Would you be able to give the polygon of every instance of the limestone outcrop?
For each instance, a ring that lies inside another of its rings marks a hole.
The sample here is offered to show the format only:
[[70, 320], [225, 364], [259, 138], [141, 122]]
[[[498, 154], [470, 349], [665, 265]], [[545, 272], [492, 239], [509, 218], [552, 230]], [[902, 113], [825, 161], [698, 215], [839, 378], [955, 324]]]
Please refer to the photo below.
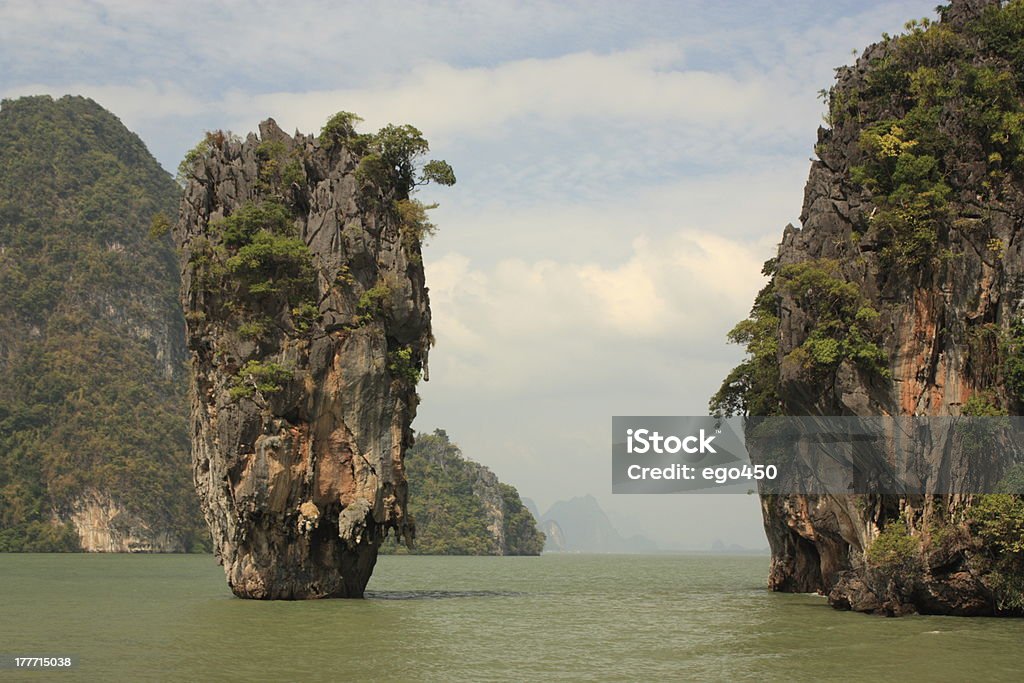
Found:
[[[853, 66], [837, 69], [837, 82], [827, 94], [830, 127], [821, 128], [805, 192], [800, 228], [786, 227], [777, 257], [765, 265], [771, 280], [732, 339], [746, 344], [751, 356], [731, 374], [711, 405], [718, 411], [756, 415], [863, 416], [974, 416], [1019, 415], [1024, 399], [1021, 357], [1024, 326], [1024, 175], [1024, 103], [1018, 46], [1023, 46], [1024, 4], [970, 0], [943, 8], [941, 22], [911, 22], [907, 33], [868, 47]], [[1024, 613], [1024, 562], [1012, 536], [1024, 507], [1006, 486], [991, 495], [764, 495], [761, 504], [772, 556], [768, 582], [773, 590], [826, 593], [835, 607], [892, 615], [914, 612], [965, 615], [1018, 615]], [[948, 476], [969, 478], [970, 462]]]
[[[409, 428], [417, 408], [416, 384], [425, 371], [431, 338], [430, 311], [420, 249], [424, 226], [423, 205], [408, 199], [414, 185], [412, 163], [427, 147], [416, 129], [402, 126], [396, 139], [354, 134], [352, 115], [343, 114], [320, 137], [286, 134], [269, 119], [243, 141], [222, 133], [210, 134], [182, 165], [187, 181], [174, 236], [181, 253], [182, 294], [192, 369], [192, 430], [194, 479], [231, 590], [239, 597], [270, 599], [361, 597], [374, 565], [379, 546], [389, 532], [404, 537], [412, 531], [406, 511], [407, 485], [402, 457], [414, 438]], [[395, 152], [395, 140], [408, 146]]]

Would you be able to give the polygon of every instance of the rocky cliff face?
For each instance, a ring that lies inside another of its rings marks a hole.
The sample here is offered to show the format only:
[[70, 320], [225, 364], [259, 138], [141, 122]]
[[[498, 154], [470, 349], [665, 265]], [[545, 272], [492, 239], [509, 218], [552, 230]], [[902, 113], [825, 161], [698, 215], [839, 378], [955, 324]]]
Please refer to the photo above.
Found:
[[174, 212], [180, 189], [135, 136], [112, 114], [85, 97], [5, 99], [0, 107], [0, 550], [53, 552], [58, 550], [171, 552], [200, 547], [205, 534], [189, 477], [184, 325], [177, 299], [177, 270], [170, 237], [151, 233], [154, 216]]
[[213, 133], [189, 156], [185, 168], [188, 179], [174, 236], [181, 249], [182, 289], [192, 370], [192, 436], [195, 484], [232, 592], [243, 598], [361, 597], [387, 532], [405, 536], [412, 531], [406, 508], [407, 486], [403, 458], [413, 439], [409, 426], [418, 405], [415, 385], [425, 367], [431, 338], [429, 306], [420, 253], [421, 231], [409, 216], [411, 179], [402, 178], [425, 143], [411, 127], [395, 142], [353, 133], [350, 115], [319, 137], [285, 134], [269, 119], [244, 141]]
[[[801, 214], [802, 228], [786, 227], [777, 257], [765, 265], [772, 280], [758, 298], [750, 319], [733, 330], [732, 339], [746, 344], [751, 355], [727, 380], [712, 407], [729, 412], [796, 415], [1019, 415], [1021, 404], [1021, 322], [1024, 315], [1024, 190], [1024, 104], [1022, 98], [1024, 4], [975, 1], [953, 2], [938, 23], [912, 23], [905, 35], [869, 47], [852, 67], [838, 69], [836, 85], [828, 92], [830, 127], [820, 129]], [[836, 607], [888, 614], [919, 612], [969, 615], [1020, 614], [1024, 605], [1020, 589], [1024, 562], [1011, 536], [1022, 510], [1019, 499], [1008, 496], [773, 495], [761, 498], [764, 520], [773, 555], [768, 584], [775, 590], [825, 592]], [[995, 526], [1010, 533], [1005, 538], [989, 533]]]
[[89, 552], [140, 553], [161, 552], [184, 552], [185, 548], [180, 537], [166, 526], [159, 526], [129, 510], [109, 494], [97, 491], [87, 491], [72, 503], [67, 518], [74, 527], [79, 538], [82, 549]]

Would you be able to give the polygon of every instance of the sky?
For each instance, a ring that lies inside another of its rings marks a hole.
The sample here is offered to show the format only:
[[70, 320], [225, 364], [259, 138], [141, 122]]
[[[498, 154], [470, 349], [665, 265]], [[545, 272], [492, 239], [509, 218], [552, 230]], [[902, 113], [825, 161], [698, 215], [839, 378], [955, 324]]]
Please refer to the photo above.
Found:
[[269, 116], [288, 130], [316, 133], [330, 115], [341, 110], [357, 112], [367, 133], [389, 123], [412, 123], [431, 141], [431, 156], [450, 161], [459, 179], [453, 188], [426, 188], [419, 198], [440, 203], [432, 217], [440, 229], [423, 253], [436, 339], [415, 430], [444, 428], [466, 456], [483, 463], [544, 510], [557, 500], [592, 493], [624, 534], [642, 533], [667, 548], [705, 548], [716, 539], [753, 548], [766, 546], [756, 497], [729, 495], [612, 496], [610, 477], [612, 415], [702, 415], [721, 380], [743, 355], [724, 336], [747, 312], [762, 282], [761, 263], [773, 255], [786, 223], [798, 225], [804, 186], [824, 106], [816, 93], [831, 84], [835, 67], [854, 61], [853, 51], [901, 29], [906, 20], [934, 15], [935, 0], [790, 0], [518, 2], [193, 2], [0, 0], [0, 96], [84, 94], [117, 114], [170, 172], [207, 129], [228, 129], [243, 135]]

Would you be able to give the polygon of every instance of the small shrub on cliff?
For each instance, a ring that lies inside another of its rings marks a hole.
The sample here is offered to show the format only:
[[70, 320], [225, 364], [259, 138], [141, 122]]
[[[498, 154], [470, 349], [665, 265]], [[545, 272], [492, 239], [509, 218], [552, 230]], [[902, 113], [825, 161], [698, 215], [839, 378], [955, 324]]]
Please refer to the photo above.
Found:
[[871, 568], [887, 573], [911, 574], [921, 570], [921, 550], [919, 540], [910, 535], [905, 523], [900, 519], [890, 521], [884, 528], [879, 535], [867, 549], [866, 558]]
[[311, 251], [297, 235], [292, 215], [285, 206], [272, 200], [243, 204], [229, 216], [211, 225], [214, 239], [198, 238], [192, 243], [192, 261], [205, 290], [215, 293], [225, 290], [238, 292], [238, 301], [245, 303], [237, 311], [252, 308], [250, 299], [257, 301], [260, 308], [283, 306], [289, 310], [311, 304], [316, 290], [316, 272]]
[[438, 207], [438, 203], [425, 204], [415, 199], [404, 199], [395, 202], [395, 210], [398, 216], [399, 228], [403, 247], [410, 260], [417, 262], [421, 259], [419, 248], [426, 237], [436, 234], [436, 226], [429, 218], [426, 212]]
[[373, 319], [374, 317], [382, 314], [390, 308], [393, 295], [393, 291], [386, 281], [382, 280], [366, 291], [361, 295], [357, 305], [357, 312], [361, 322], [367, 322]]
[[297, 148], [289, 152], [285, 144], [279, 140], [263, 141], [257, 148], [256, 154], [259, 165], [257, 186], [261, 194], [278, 201], [285, 201], [292, 196], [291, 190], [293, 186], [301, 188], [306, 184], [306, 174], [304, 165], [301, 159], [301, 151]]
[[[999, 448], [999, 432], [1009, 424], [1005, 419], [969, 419], [957, 422], [955, 429], [956, 440], [961, 453], [973, 461], [989, 456], [994, 449]], [[961, 415], [970, 418], [999, 418], [1007, 415], [1006, 411], [998, 407], [994, 394], [990, 392], [977, 392], [968, 398], [961, 408]]]
[[1002, 335], [999, 346], [999, 354], [1001, 358], [1001, 368], [1007, 393], [1011, 399], [1018, 407], [1024, 404], [1024, 318], [1017, 318], [1010, 326], [1006, 333]]
[[414, 386], [421, 380], [422, 372], [414, 358], [411, 347], [405, 346], [388, 354], [388, 369], [393, 377]]
[[1008, 469], [997, 486], [996, 493], [1007, 494], [1024, 495], [1024, 464], [1016, 464]]
[[979, 496], [970, 510], [969, 525], [972, 533], [982, 547], [981, 568], [984, 582], [994, 591], [1000, 609], [1019, 613], [1024, 612], [1024, 499], [1019, 495], [997, 493]]
[[433, 236], [436, 232], [436, 225], [432, 223], [427, 215], [427, 211], [437, 208], [438, 204], [426, 204], [414, 199], [404, 199], [396, 202], [395, 207], [399, 217], [401, 230], [417, 242], [421, 242], [426, 236]]
[[991, 417], [1004, 416], [1008, 413], [998, 407], [992, 394], [988, 392], [979, 392], [970, 396], [961, 409], [962, 415], [973, 417]]
[[251, 397], [257, 394], [265, 394], [278, 392], [283, 389], [283, 384], [291, 380], [294, 374], [292, 370], [278, 363], [250, 360], [244, 364], [232, 379], [232, 384], [229, 390], [229, 395], [232, 400], [238, 400], [244, 397]]
[[259, 340], [267, 334], [269, 327], [267, 319], [248, 320], [238, 326], [237, 332], [240, 338], [248, 340]]
[[336, 145], [350, 140], [356, 137], [355, 126], [364, 120], [353, 112], [341, 111], [332, 116], [321, 129], [319, 140], [322, 147], [326, 149], [331, 149]]
[[293, 218], [286, 207], [276, 202], [265, 201], [256, 203], [247, 203], [237, 208], [231, 215], [216, 222], [211, 225], [219, 234], [224, 245], [231, 248], [236, 248], [249, 244], [260, 231], [284, 235], [292, 234], [294, 230]]
[[1024, 561], [1024, 500], [1019, 496], [1007, 494], [989, 494], [980, 496], [970, 511], [971, 529], [989, 550], [1000, 556], [1015, 556]]
[[303, 333], [307, 332], [317, 323], [322, 319], [318, 306], [311, 301], [307, 301], [291, 309], [291, 315], [294, 327], [298, 332]]
[[937, 225], [949, 218], [947, 208], [951, 189], [943, 180], [938, 160], [926, 151], [928, 146], [913, 138], [898, 122], [883, 121], [866, 128], [861, 134], [859, 145], [866, 155], [866, 163], [851, 168], [851, 179], [875, 195], [879, 210], [870, 216], [869, 225], [885, 243], [882, 254], [891, 264], [910, 267], [922, 264], [935, 254], [938, 237]]
[[227, 142], [237, 142], [241, 139], [230, 131], [219, 130], [215, 131], [207, 131], [202, 139], [191, 149], [187, 152], [177, 168], [176, 181], [184, 187], [193, 176], [193, 172], [198, 161], [210, 154], [212, 150], [220, 147]]
[[261, 231], [255, 235], [250, 243], [240, 248], [226, 263], [227, 270], [243, 285], [248, 294], [255, 295], [281, 294], [290, 302], [310, 295], [315, 284], [315, 272], [309, 247], [300, 239]]

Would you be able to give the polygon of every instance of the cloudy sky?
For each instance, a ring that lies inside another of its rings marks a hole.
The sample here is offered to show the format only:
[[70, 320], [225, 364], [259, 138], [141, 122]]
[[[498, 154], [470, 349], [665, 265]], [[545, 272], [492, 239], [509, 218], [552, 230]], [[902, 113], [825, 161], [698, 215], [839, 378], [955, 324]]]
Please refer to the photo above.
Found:
[[609, 489], [611, 415], [698, 415], [741, 353], [723, 340], [728, 329], [745, 315], [761, 282], [760, 264], [772, 254], [785, 223], [798, 223], [804, 181], [823, 108], [815, 93], [830, 84], [834, 67], [852, 61], [851, 50], [900, 30], [906, 19], [932, 16], [935, 0], [836, 0], [608, 2], [192, 2], [1, 0], [0, 5], [0, 96], [81, 93], [120, 115], [169, 171], [208, 128], [246, 132], [271, 115], [285, 128], [315, 133], [330, 114], [342, 109], [362, 114], [368, 131], [390, 122], [416, 124], [431, 141], [433, 154], [452, 163], [460, 180], [455, 187], [424, 191], [422, 198], [441, 202], [433, 217], [441, 229], [424, 254], [437, 340], [416, 429], [444, 427], [469, 457], [484, 463], [544, 508], [561, 499], [592, 492], [624, 532], [642, 532], [666, 546], [703, 548], [715, 538], [754, 547], [765, 546], [756, 500], [747, 496], [612, 496]]

